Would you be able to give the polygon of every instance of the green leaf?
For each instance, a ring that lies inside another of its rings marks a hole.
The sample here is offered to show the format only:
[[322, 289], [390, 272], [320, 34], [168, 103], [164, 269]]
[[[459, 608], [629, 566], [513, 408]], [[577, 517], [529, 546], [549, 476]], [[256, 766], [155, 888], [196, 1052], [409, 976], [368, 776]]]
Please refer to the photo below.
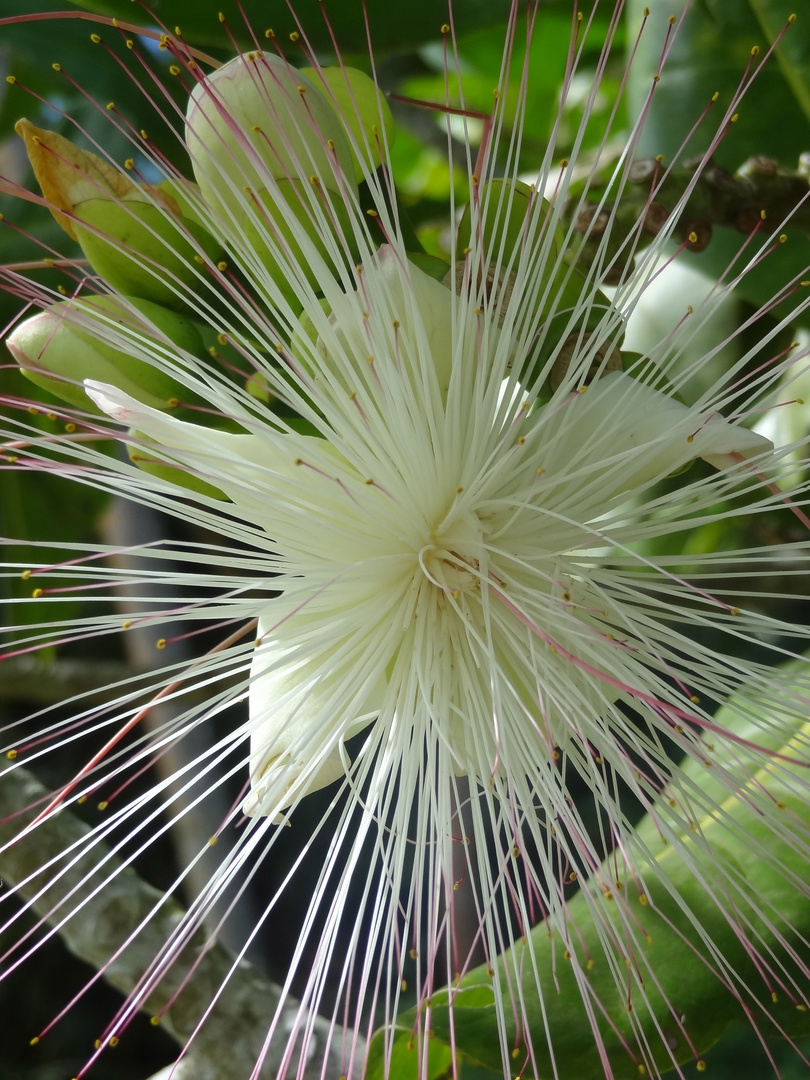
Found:
[[[805, 18], [791, 25], [776, 47], [776, 57], [783, 75], [806, 118], [810, 121], [810, 51], [807, 46], [810, 39], [810, 26]], [[774, 41], [796, 8], [795, 0], [748, 0], [752, 11], [760, 24], [766, 41]]]
[[446, 1044], [436, 1039], [416, 1040], [411, 1030], [395, 1028], [390, 1046], [386, 1047], [387, 1033], [383, 1028], [376, 1032], [369, 1045], [364, 1076], [366, 1080], [448, 1080], [453, 1076], [453, 1054]]
[[683, 149], [687, 156], [707, 150], [726, 108], [730, 105], [751, 59], [751, 48], [759, 47], [759, 54], [752, 60], [755, 77], [736, 110], [738, 117], [713, 155], [718, 163], [733, 170], [752, 154], [767, 155], [787, 165], [795, 165], [799, 154], [810, 148], [810, 19], [800, 17], [788, 28], [773, 57], [766, 59], [765, 54], [796, 5], [794, 0], [707, 0], [702, 4], [689, 4], [684, 0], [632, 0], [628, 7], [628, 39], [632, 41], [646, 5], [653, 8], [630, 73], [631, 112], [637, 115], [659, 70], [661, 48], [670, 16], [686, 12], [652, 95], [649, 118], [640, 142], [639, 155], [674, 157], [716, 91], [718, 98], [708, 115]]
[[[616, 861], [611, 858], [566, 906], [564, 932], [539, 925], [527, 940], [498, 958], [494, 972], [484, 966], [468, 974], [457, 986], [433, 995], [425, 1021], [438, 1039], [452, 1043], [465, 1060], [501, 1071], [501, 1044], [512, 1045], [515, 1075], [528, 1061], [524, 1030], [531, 1032], [532, 1068], [540, 1075], [558, 1075], [561, 1080], [603, 1080], [608, 1062], [614, 1080], [638, 1080], [644, 1060], [661, 1071], [699, 1058], [737, 1018], [752, 1017], [763, 1034], [794, 1038], [810, 1033], [810, 1013], [780, 989], [772, 998], [751, 957], [752, 943], [781, 977], [782, 986], [805, 988], [810, 925], [805, 854], [782, 839], [776, 816], [810, 827], [810, 807], [797, 780], [805, 771], [810, 722], [796, 723], [795, 735], [786, 745], [777, 736], [796, 715], [796, 703], [786, 691], [781, 699], [733, 701], [716, 715], [716, 723], [737, 736], [786, 755], [790, 761], [775, 760], [745, 780], [745, 760], [754, 761], [753, 752], [739, 745], [738, 794], [729, 795], [728, 775], [735, 765], [725, 764], [726, 784], [702, 761], [686, 762], [670, 795], [695, 818], [690, 827], [664, 844], [659, 828], [673, 816], [663, 801], [656, 817], [643, 820], [633, 840], [639, 874], [616, 882]], [[807, 695], [807, 660], [797, 665], [796, 694]], [[510, 1000], [520, 996], [521, 1024], [516, 1027]], [[731, 972], [728, 989], [718, 978], [718, 971]], [[416, 1022], [414, 1011], [399, 1018], [402, 1025]]]

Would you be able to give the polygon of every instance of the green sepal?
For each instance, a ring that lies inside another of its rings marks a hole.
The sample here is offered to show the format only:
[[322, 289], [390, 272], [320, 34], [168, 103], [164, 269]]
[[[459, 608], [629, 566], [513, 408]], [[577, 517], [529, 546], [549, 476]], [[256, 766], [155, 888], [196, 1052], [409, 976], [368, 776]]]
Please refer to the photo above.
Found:
[[[622, 334], [622, 319], [606, 295], [600, 293], [594, 284], [564, 259], [565, 235], [559, 222], [554, 224], [554, 208], [531, 186], [516, 180], [496, 179], [483, 184], [474, 204], [466, 206], [456, 236], [457, 288], [470, 250], [490, 280], [485, 293], [492, 317], [502, 326], [507, 318], [514, 319], [517, 331], [531, 323], [532, 354], [521, 358], [520, 378], [529, 385], [542, 381], [539, 392], [544, 402], [565, 378], [566, 364], [550, 363], [564, 345], [582, 340], [581, 354], [588, 357], [588, 366], [578, 363], [574, 350], [572, 386], [587, 381], [595, 346], [584, 344], [591, 333], [599, 335], [598, 345], [617, 356]], [[520, 272], [521, 303], [513, 304], [508, 300]], [[605, 326], [612, 322], [612, 332], [605, 336]]]
[[109, 199], [89, 199], [76, 208], [75, 234], [94, 271], [118, 292], [143, 298], [180, 312], [193, 310], [193, 301], [208, 284], [204, 262], [217, 263], [222, 257], [222, 245], [192, 219], [178, 218], [168, 210], [148, 202], [129, 202], [121, 204]]
[[429, 276], [440, 282], [445, 282], [451, 268], [448, 262], [443, 259], [426, 252], [409, 252], [406, 253], [408, 261], [412, 263]]
[[[144, 472], [188, 491], [222, 501], [230, 501], [222, 491], [181, 466], [160, 460], [161, 445], [144, 433], [131, 428], [129, 435], [138, 443], [126, 443], [129, 460]], [[155, 448], [155, 457], [150, 456], [149, 449], [153, 444]]]

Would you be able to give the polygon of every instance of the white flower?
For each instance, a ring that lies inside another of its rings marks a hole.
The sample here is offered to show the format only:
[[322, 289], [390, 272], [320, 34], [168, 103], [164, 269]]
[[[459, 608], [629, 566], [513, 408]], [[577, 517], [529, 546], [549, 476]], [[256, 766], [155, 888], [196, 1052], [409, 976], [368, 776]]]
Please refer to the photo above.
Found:
[[[348, 415], [330, 416], [333, 441], [261, 427], [243, 435], [206, 430], [146, 407], [112, 387], [87, 383], [88, 394], [99, 407], [169, 451], [172, 458], [222, 489], [245, 520], [262, 526], [286, 573], [278, 582], [283, 595], [259, 610], [259, 633], [250, 682], [251, 782], [250, 812], [274, 813], [304, 794], [344, 776], [348, 760], [342, 743], [369, 722], [392, 728], [398, 709], [422, 738], [441, 740], [457, 772], [484, 783], [493, 772], [540, 771], [549, 761], [549, 746], [568, 746], [567, 718], [591, 711], [576, 722], [597, 732], [616, 697], [658, 692], [652, 673], [661, 663], [642, 641], [617, 649], [615, 638], [633, 617], [618, 600], [608, 599], [609, 577], [595, 588], [588, 579], [600, 561], [590, 553], [630, 497], [699, 456], [732, 474], [740, 459], [771, 450], [769, 441], [714, 414], [690, 409], [623, 373], [614, 373], [530, 411], [514, 394], [499, 395], [504, 373], [498, 368], [499, 334], [489, 331], [490, 349], [473, 348], [481, 320], [444, 287], [389, 252], [363, 268], [364, 294], [376, 301], [369, 314], [357, 294], [342, 298], [312, 348], [313, 390], [353, 400]], [[386, 348], [391, 322], [396, 321], [396, 348]], [[413, 689], [415, 655], [425, 664]]]
[[[283, 821], [296, 828], [306, 796], [335, 784], [326, 817], [335, 839], [305, 908], [292, 974], [302, 975], [304, 1008], [321, 1007], [332, 977], [341, 1021], [360, 1032], [376, 1002], [393, 1030], [409, 977], [418, 1008], [407, 1020], [424, 1052], [432, 1024], [461, 1056], [530, 1074], [567, 1076], [546, 1019], [564, 1000], [588, 1069], [657, 1073], [700, 1054], [718, 1032], [684, 1012], [674, 956], [651, 952], [634, 897], [667, 943], [679, 942], [750, 1011], [755, 975], [732, 973], [740, 955], [803, 1007], [807, 989], [785, 971], [809, 972], [791, 922], [736, 866], [745, 839], [793, 899], [809, 891], [778, 844], [805, 851], [808, 743], [794, 681], [738, 654], [737, 644], [808, 632], [740, 604], [752, 561], [765, 576], [775, 571], [767, 548], [691, 555], [678, 540], [700, 525], [793, 502], [776, 486], [785, 453], [746, 425], [747, 411], [779, 374], [748, 383], [743, 360], [687, 407], [667, 380], [680, 378], [669, 346], [612, 366], [623, 332], [620, 308], [559, 255], [565, 191], [550, 208], [535, 193], [473, 179], [464, 244], [442, 282], [417, 267], [406, 247], [386, 176], [361, 165], [374, 213], [363, 213], [357, 186], [358, 125], [343, 124], [327, 95], [276, 58], [251, 55], [198, 82], [189, 105], [186, 140], [199, 189], [192, 208], [228, 259], [199, 258], [199, 296], [177, 299], [230, 350], [226, 358], [155, 348], [155, 337], [126, 325], [131, 352], [188, 389], [189, 399], [158, 410], [114, 385], [87, 379], [84, 391], [105, 416], [76, 439], [37, 442], [36, 455], [61, 454], [80, 479], [217, 531], [207, 557], [224, 572], [193, 571], [204, 598], [170, 610], [182, 621], [222, 617], [258, 620], [254, 646], [234, 644], [198, 670], [201, 688], [238, 676], [189, 715], [192, 725], [210, 720], [240, 697], [250, 706], [222, 747], [241, 747], [245, 830], [186, 922], [200, 921], [256, 849], [273, 850]], [[455, 991], [440, 988], [472, 965], [475, 945], [491, 970], [473, 971], [458, 994], [479, 993], [481, 1047], [465, 1010], [442, 1012]], [[454, 907], [460, 885], [469, 890], [477, 921], [475, 940], [457, 944]], [[148, 470], [99, 454], [92, 441], [110, 430]], [[377, 868], [353, 911], [346, 895], [368, 849]], [[712, 720], [718, 703], [754, 725], [744, 736]], [[653, 822], [635, 832], [628, 794]], [[789, 826], [780, 815], [784, 786], [796, 795]], [[300, 973], [306, 945], [318, 938], [314, 966]], [[708, 793], [690, 769], [714, 766]], [[293, 1076], [299, 1062], [292, 1048], [278, 1069]], [[578, 804], [570, 794], [576, 777], [588, 793]], [[498, 244], [504, 207], [512, 238]], [[638, 280], [658, 255], [639, 255]], [[186, 923], [167, 946], [168, 955], [185, 939]], [[151, 973], [133, 997], [148, 997]], [[779, 704], [762, 716], [762, 698]], [[92, 335], [92, 308], [81, 332]]]

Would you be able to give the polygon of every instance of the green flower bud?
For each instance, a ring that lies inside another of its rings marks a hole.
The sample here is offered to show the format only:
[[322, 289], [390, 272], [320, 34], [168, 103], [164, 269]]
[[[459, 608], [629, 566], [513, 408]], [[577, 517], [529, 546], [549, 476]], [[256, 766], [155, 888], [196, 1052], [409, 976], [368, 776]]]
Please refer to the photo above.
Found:
[[353, 242], [347, 249], [346, 240], [351, 237], [351, 223], [343, 201], [326, 188], [320, 191], [332, 241], [322, 225], [313, 220], [311, 208], [300, 183], [289, 180], [278, 180], [276, 193], [259, 192], [251, 209], [245, 211], [239, 222], [242, 234], [295, 312], [302, 309], [300, 290], [290, 278], [290, 265], [296, 265], [311, 287], [318, 289], [321, 276], [312, 265], [311, 253], [304, 254], [300, 245], [304, 237], [311, 242], [331, 272], [336, 273], [333, 249], [337, 246], [352, 263], [357, 260], [357, 250]]
[[278, 56], [257, 52], [239, 56], [207, 76], [192, 92], [186, 115], [186, 140], [196, 179], [206, 201], [227, 222], [242, 218], [247, 193], [260, 193], [270, 188], [269, 180], [307, 181], [316, 176], [321, 187], [340, 195], [349, 187], [354, 188], [354, 165], [351, 150], [336, 112], [317, 87]]
[[81, 149], [54, 132], [39, 129], [24, 119], [15, 126], [25, 143], [36, 178], [56, 220], [72, 238], [78, 241], [96, 273], [117, 291], [180, 310], [187, 308], [184, 297], [200, 292], [202, 257], [215, 262], [221, 257], [222, 247], [200, 224], [196, 215], [184, 215], [175, 192], [181, 187], [176, 181], [171, 189], [150, 191], [140, 186], [101, 157]]
[[385, 155], [380, 153], [380, 149], [392, 144], [394, 137], [393, 119], [387, 101], [373, 80], [359, 69], [337, 66], [320, 68], [302, 68], [300, 72], [316, 85], [325, 84], [324, 95], [329, 98], [349, 136], [356, 182], [361, 183], [367, 173], [377, 168]]
[[200, 213], [200, 208], [205, 206], [201, 191], [196, 183], [186, 179], [171, 178], [159, 182], [154, 189], [161, 201], [165, 203], [174, 214], [183, 218], [185, 223], [190, 222], [207, 232], [207, 226], [206, 221]]
[[[175, 408], [178, 400], [187, 401], [190, 393], [179, 383], [153, 365], [130, 354], [124, 346], [128, 338], [136, 349], [140, 338], [147, 348], [177, 349], [197, 355], [204, 353], [202, 340], [194, 325], [175, 313], [143, 299], [130, 300], [131, 308], [117, 298], [96, 296], [57, 303], [19, 324], [7, 339], [8, 346], [23, 374], [32, 382], [72, 405], [88, 411], [99, 411], [83, 391], [83, 380], [90, 379], [113, 384], [145, 404], [163, 410]], [[120, 334], [122, 347], [112, 343]]]
[[85, 202], [80, 209], [80, 218], [88, 227], [76, 221], [74, 227], [79, 243], [94, 269], [110, 286], [123, 293], [143, 297], [155, 303], [184, 312], [190, 307], [184, 297], [200, 293], [202, 283], [198, 247], [212, 263], [222, 257], [222, 245], [192, 221], [186, 220], [181, 227], [174, 227], [163, 210], [156, 205], [145, 203], [123, 207], [111, 201], [98, 199]]
[[294, 312], [301, 311], [300, 288], [290, 267], [299, 266], [310, 286], [317, 288], [325, 272], [335, 273], [335, 251], [346, 251], [349, 262], [357, 258], [346, 200], [356, 192], [352, 153], [340, 119], [328, 100], [309, 80], [276, 55], [253, 53], [238, 57], [210, 75], [194, 89], [187, 109], [186, 140], [201, 194], [240, 248], [252, 249]]
[[[478, 202], [483, 211], [476, 219], [476, 237], [472, 236], [473, 215], [471, 205], [466, 207], [458, 228], [457, 239], [457, 259], [462, 268], [467, 252], [474, 244], [483, 248], [485, 264], [506, 268], [512, 263], [513, 270], [522, 249], [528, 244], [539, 244], [545, 241], [545, 223], [551, 212], [551, 206], [531, 185], [518, 181], [496, 179], [481, 186]], [[558, 224], [551, 241], [551, 251], [546, 263], [549, 274], [557, 271], [564, 242], [564, 232]]]

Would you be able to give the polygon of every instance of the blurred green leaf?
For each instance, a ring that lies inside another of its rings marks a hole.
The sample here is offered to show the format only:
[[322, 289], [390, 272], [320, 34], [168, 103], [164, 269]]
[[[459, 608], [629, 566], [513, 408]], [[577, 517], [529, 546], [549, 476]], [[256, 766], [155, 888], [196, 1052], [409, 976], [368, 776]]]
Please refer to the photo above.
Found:
[[[711, 0], [690, 4], [685, 0], [629, 0], [628, 23], [633, 30], [641, 24], [643, 7], [652, 8], [630, 75], [629, 89], [634, 113], [641, 109], [660, 65], [661, 45], [667, 29], [668, 17], [690, 10], [675, 34], [673, 45], [652, 95], [649, 117], [638, 148], [641, 156], [662, 154], [669, 160], [679, 153], [687, 156], [704, 152], [710, 144], [724, 112], [733, 100], [749, 63], [756, 74], [737, 109], [738, 119], [723, 138], [714, 155], [716, 162], [733, 170], [751, 155], [767, 155], [787, 165], [795, 165], [800, 153], [810, 149], [810, 19], [800, 17], [788, 28], [773, 57], [766, 58], [766, 52], [797, 5], [794, 0]], [[688, 135], [715, 92], [720, 96], [693, 136]], [[758, 46], [760, 52], [752, 61], [751, 49]]]
[[[342, 52], [368, 52], [368, 37], [361, 3], [357, 0], [330, 0], [327, 5], [318, 0], [296, 0], [294, 16], [285, 0], [243, 0], [242, 7], [248, 22], [259, 38], [271, 27], [279, 41], [287, 41], [290, 33], [303, 29], [310, 44], [317, 51], [334, 49], [329, 26], [337, 28], [336, 39]], [[433, 0], [411, 0], [407, 3], [393, 3], [389, 0], [366, 0], [370, 39], [375, 50], [406, 49], [441, 36], [441, 27], [448, 20], [447, 5]], [[155, 19], [172, 30], [179, 25], [186, 40], [198, 45], [229, 45], [228, 39], [218, 17], [220, 10], [225, 13], [230, 29], [242, 45], [254, 44], [235, 3], [212, 0], [146, 0], [145, 6], [154, 11]], [[452, 7], [456, 32], [463, 33], [505, 21], [511, 7], [511, 0], [463, 0]], [[146, 16], [134, 10], [129, 0], [72, 0], [78, 7], [132, 21], [143, 21]]]
[[[805, 17], [792, 25], [782, 38], [776, 49], [776, 57], [783, 75], [791, 89], [806, 118], [810, 120], [810, 28]], [[795, 0], [748, 0], [752, 11], [760, 25], [767, 41], [775, 40], [796, 7]]]
[[[696, 818], [675, 842], [662, 835], [663, 823], [670, 820], [663, 799], [656, 818], [646, 817], [636, 832], [640, 850], [638, 874], [617, 881], [617, 859], [612, 855], [566, 906], [564, 936], [542, 924], [531, 931], [531, 948], [520, 943], [486, 967], [468, 973], [457, 986], [431, 995], [429, 1021], [436, 1038], [452, 1045], [466, 1058], [496, 1071], [501, 1065], [498, 1033], [504, 1025], [515, 1048], [515, 1072], [530, 1060], [539, 1075], [559, 1075], [560, 1080], [600, 1080], [609, 1066], [614, 1080], [637, 1080], [642, 1045], [661, 1071], [697, 1059], [720, 1038], [733, 1021], [753, 1014], [763, 1035], [795, 1038], [810, 1035], [810, 1012], [795, 1003], [789, 989], [772, 996], [752, 955], [754, 942], [774, 967], [780, 987], [805, 986], [810, 910], [802, 883], [806, 880], [805, 854], [780, 841], [772, 816], [782, 812], [810, 823], [810, 808], [794, 790], [794, 775], [803, 771], [800, 759], [810, 734], [810, 722], [796, 722], [797, 699], [785, 693], [784, 699], [732, 702], [716, 716], [717, 724], [742, 739], [781, 753], [788, 759], [761, 768], [751, 780], [741, 764], [738, 794], [729, 794], [728, 768], [721, 781], [702, 760], [685, 761], [673, 791], [683, 812]], [[522, 1017], [517, 1024], [511, 1008], [497, 1005], [494, 983], [497, 978], [504, 1001], [519, 998]], [[794, 695], [806, 695], [806, 659], [797, 670]], [[737, 991], [729, 993], [718, 980], [718, 972], [734, 971]], [[795, 723], [795, 737], [784, 745], [785, 723]], [[404, 1027], [416, 1019], [413, 1012], [400, 1018]], [[740, 745], [740, 760], [756, 759]], [[526, 1047], [525, 1028], [531, 1032], [531, 1051]]]

